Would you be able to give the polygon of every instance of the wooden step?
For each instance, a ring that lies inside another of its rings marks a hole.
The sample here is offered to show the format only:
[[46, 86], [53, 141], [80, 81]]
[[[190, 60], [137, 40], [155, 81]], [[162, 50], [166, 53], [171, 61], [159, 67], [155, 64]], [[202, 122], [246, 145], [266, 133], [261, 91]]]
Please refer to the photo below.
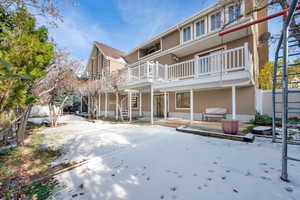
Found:
[[253, 134], [239, 135], [235, 135], [225, 134], [221, 132], [208, 130], [197, 129], [186, 126], [181, 126], [175, 129], [178, 131], [193, 134], [204, 136], [213, 137], [222, 139], [226, 139], [238, 141], [245, 142], [252, 142], [255, 140], [255, 136]]

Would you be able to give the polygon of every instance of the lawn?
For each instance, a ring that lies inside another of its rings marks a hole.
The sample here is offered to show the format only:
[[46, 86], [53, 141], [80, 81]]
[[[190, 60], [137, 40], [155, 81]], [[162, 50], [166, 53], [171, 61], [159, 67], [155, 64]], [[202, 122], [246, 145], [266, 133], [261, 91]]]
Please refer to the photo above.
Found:
[[[175, 199], [193, 200], [198, 199], [238, 199], [249, 200], [270, 199], [274, 200], [287, 199], [297, 199], [300, 195], [300, 178], [299, 163], [289, 162], [290, 183], [280, 181], [281, 157], [281, 145], [271, 143], [268, 139], [257, 138], [254, 143], [245, 143], [186, 134], [178, 132], [173, 128], [158, 126], [122, 124], [117, 124], [109, 122], [97, 121], [93, 123], [82, 120], [74, 119], [64, 126], [46, 129], [42, 133], [46, 135], [45, 141], [48, 145], [56, 147], [63, 146], [65, 154], [56, 161], [57, 165], [62, 162], [88, 160], [86, 164], [65, 173], [56, 176], [62, 187], [55, 195], [56, 199], [105, 199], [109, 200], [124, 199], [132, 200]], [[296, 157], [300, 155], [300, 146], [290, 146], [289, 151], [291, 156]]]

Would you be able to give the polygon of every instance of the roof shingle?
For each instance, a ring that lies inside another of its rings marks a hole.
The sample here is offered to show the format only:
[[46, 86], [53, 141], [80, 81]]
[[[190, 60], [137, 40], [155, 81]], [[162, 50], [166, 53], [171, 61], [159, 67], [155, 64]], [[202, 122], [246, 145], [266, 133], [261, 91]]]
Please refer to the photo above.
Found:
[[123, 58], [123, 57], [125, 54], [125, 53], [117, 49], [111, 47], [105, 44], [99, 42], [95, 42], [95, 43], [97, 46], [97, 47], [101, 49], [101, 50], [105, 55], [116, 59]]

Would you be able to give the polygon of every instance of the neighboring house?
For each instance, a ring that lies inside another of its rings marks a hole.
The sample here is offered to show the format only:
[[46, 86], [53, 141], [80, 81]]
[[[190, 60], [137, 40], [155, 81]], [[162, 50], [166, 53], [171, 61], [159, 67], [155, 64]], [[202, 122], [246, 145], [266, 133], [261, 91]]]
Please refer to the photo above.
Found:
[[[125, 54], [121, 51], [111, 47], [105, 44], [95, 41], [93, 46], [89, 60], [87, 66], [85, 70], [86, 74], [84, 75], [90, 80], [99, 80], [98, 83], [106, 86], [109, 84], [102, 84], [105, 82], [109, 82], [108, 78], [112, 73], [116, 73], [123, 69], [126, 64], [124, 57]], [[101, 115], [100, 110], [112, 110], [112, 100], [109, 93], [105, 95], [100, 94], [87, 97], [88, 103], [88, 112], [98, 115]], [[109, 100], [110, 98], [110, 102], [106, 102], [106, 104], [100, 102], [105, 102], [106, 97], [107, 95]], [[104, 91], [108, 90], [108, 93], [111, 88], [109, 87]], [[115, 99], [113, 102], [115, 103]]]
[[[254, 8], [255, 0], [245, 0], [240, 4], [231, 4], [225, 5], [215, 4], [188, 18], [140, 45], [125, 55], [121, 55], [126, 60], [127, 64], [124, 70], [128, 80], [119, 86], [117, 96], [115, 91], [107, 91], [105, 96], [104, 103], [110, 102], [114, 106], [100, 106], [102, 115], [119, 117], [119, 113], [127, 115], [130, 119], [136, 116], [143, 116], [150, 117], [151, 121], [158, 117], [177, 117], [195, 120], [201, 120], [207, 108], [226, 108], [226, 117], [246, 121], [252, 118], [256, 111], [256, 102], [255, 94], [258, 87], [258, 74], [264, 63], [268, 61], [268, 44], [258, 42], [268, 31], [267, 21], [220, 37], [219, 32], [251, 21], [268, 15], [266, 9], [246, 17], [240, 17], [242, 13], [247, 13]], [[89, 64], [94, 63], [92, 58]]]
[[87, 74], [89, 79], [96, 80], [100, 80], [107, 76], [111, 73], [123, 69], [126, 63], [126, 62], [123, 58], [125, 54], [122, 52], [109, 46], [99, 42], [94, 42], [93, 48], [88, 63], [86, 70], [88, 72]]

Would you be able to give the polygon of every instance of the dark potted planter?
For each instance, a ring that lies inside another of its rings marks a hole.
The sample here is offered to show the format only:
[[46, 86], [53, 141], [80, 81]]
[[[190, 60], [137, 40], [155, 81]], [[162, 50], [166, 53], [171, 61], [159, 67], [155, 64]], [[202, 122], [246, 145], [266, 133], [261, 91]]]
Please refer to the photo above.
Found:
[[222, 125], [222, 128], [225, 134], [230, 134], [234, 135], [238, 134], [239, 130], [239, 121], [237, 120], [223, 120], [221, 121]]

